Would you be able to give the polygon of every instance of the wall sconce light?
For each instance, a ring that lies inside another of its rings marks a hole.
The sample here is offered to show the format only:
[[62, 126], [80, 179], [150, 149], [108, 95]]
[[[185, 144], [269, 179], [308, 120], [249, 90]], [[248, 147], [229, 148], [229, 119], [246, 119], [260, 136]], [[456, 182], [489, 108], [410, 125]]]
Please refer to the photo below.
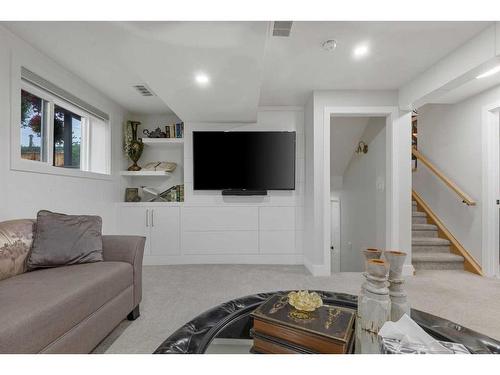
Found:
[[360, 153], [366, 154], [368, 151], [368, 146], [365, 142], [361, 141], [360, 141], [355, 151], [358, 154], [362, 154]]

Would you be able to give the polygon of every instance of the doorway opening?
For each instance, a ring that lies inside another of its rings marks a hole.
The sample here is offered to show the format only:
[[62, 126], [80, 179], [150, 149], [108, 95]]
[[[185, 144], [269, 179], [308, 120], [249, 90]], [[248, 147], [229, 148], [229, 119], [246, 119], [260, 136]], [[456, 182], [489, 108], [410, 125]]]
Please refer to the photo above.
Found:
[[386, 197], [387, 165], [386, 128], [387, 116], [364, 116], [330, 117], [330, 160], [331, 228], [330, 232], [331, 268], [332, 272], [362, 272], [364, 268], [363, 256], [361, 251], [366, 248], [386, 248], [387, 196]]

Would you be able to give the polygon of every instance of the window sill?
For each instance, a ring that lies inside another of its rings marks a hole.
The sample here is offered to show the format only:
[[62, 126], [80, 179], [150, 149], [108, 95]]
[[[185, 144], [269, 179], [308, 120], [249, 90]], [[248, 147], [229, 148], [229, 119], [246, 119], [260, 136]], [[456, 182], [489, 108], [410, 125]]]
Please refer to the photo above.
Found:
[[68, 177], [81, 178], [100, 180], [106, 180], [110, 181], [113, 180], [113, 176], [110, 174], [104, 174], [93, 172], [86, 171], [82, 171], [78, 169], [73, 169], [57, 167], [52, 166], [47, 164], [43, 162], [26, 160], [21, 159], [19, 160], [12, 160], [10, 170], [16, 171], [34, 173], [48, 174]]

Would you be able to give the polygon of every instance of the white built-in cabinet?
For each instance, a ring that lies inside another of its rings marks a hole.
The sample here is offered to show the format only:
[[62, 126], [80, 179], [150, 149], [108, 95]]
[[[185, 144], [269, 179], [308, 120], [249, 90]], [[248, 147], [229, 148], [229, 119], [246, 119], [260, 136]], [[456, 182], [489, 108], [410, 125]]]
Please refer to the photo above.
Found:
[[127, 205], [119, 207], [117, 221], [120, 234], [135, 235], [146, 236], [145, 256], [159, 256], [178, 255], [180, 252], [180, 230], [179, 223], [180, 207], [158, 206], [149, 207], [145, 206], [130, 206]]
[[297, 207], [287, 206], [238, 205], [216, 206], [192, 206], [181, 203], [164, 204], [158, 203], [119, 203], [117, 222], [120, 234], [141, 235], [147, 237], [144, 264], [224, 263], [257, 263], [302, 264], [302, 245], [299, 240], [302, 229], [297, 214]]

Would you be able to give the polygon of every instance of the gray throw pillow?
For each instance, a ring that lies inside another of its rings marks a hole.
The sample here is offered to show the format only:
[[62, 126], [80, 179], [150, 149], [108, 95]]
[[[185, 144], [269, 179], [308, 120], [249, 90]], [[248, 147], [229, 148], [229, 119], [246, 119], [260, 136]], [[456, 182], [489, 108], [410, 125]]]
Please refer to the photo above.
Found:
[[38, 212], [36, 226], [32, 247], [27, 263], [28, 269], [32, 269], [53, 267], [76, 264], [102, 261], [102, 220], [99, 216], [76, 215], [67, 215], [43, 210]]

